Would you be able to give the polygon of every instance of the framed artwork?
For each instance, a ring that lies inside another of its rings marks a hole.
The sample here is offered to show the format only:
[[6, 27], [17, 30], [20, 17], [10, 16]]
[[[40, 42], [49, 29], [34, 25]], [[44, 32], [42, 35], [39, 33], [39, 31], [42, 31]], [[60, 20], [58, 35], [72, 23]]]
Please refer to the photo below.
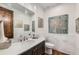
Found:
[[79, 33], [79, 18], [77, 18], [76, 21], [76, 32]]
[[30, 30], [30, 26], [28, 24], [24, 24], [24, 31], [29, 31]]
[[32, 21], [32, 32], [35, 32], [35, 21]]
[[16, 20], [15, 24], [15, 28], [23, 28], [23, 21], [21, 20]]
[[68, 32], [68, 15], [66, 14], [64, 15], [62, 15], [53, 17], [49, 17], [48, 22], [49, 33], [64, 34], [67, 34]]
[[38, 28], [43, 28], [43, 19], [39, 17], [38, 18]]

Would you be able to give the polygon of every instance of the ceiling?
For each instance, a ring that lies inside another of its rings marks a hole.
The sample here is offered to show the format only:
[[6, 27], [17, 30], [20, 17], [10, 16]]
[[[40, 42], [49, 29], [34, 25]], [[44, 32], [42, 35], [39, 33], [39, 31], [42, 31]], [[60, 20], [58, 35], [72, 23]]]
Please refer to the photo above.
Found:
[[4, 4], [10, 7], [11, 7], [11, 9], [15, 10], [15, 9], [20, 11], [21, 12], [29, 15], [33, 15], [35, 13], [26, 8], [17, 3], [2, 3]]
[[[40, 9], [41, 7], [44, 11], [47, 10], [52, 7], [55, 7], [62, 4], [63, 3], [29, 3], [37, 7], [40, 6]], [[5, 5], [10, 5], [12, 7], [21, 11], [25, 13], [26, 9], [30, 14], [34, 14], [33, 13], [24, 7], [23, 7], [20, 5], [16, 3], [13, 4], [9, 3]]]
[[49, 9], [49, 8], [58, 6], [59, 5], [63, 3], [33, 3], [37, 6], [38, 5], [45, 10]]

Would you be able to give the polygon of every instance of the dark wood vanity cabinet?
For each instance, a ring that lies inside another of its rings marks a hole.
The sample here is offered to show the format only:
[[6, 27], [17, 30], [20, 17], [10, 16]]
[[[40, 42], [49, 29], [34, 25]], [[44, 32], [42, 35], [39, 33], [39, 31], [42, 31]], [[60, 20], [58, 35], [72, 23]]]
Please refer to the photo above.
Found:
[[44, 55], [45, 53], [45, 41], [44, 41], [40, 43], [27, 51], [24, 52], [20, 55]]
[[0, 15], [4, 23], [3, 22], [4, 26], [4, 33], [5, 37], [9, 38], [13, 38], [13, 11], [6, 9], [7, 8], [0, 7]]
[[34, 55], [40, 55], [44, 54], [45, 50], [45, 43], [43, 42], [37, 45], [33, 48], [32, 53]]

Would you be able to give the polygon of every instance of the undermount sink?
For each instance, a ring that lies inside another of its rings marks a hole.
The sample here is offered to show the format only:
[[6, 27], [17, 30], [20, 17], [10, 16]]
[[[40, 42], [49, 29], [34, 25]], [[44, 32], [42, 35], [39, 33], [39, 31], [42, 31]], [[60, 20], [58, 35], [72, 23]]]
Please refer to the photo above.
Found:
[[0, 50], [6, 49], [10, 47], [11, 46], [11, 42], [2, 42], [4, 43], [0, 43]]
[[37, 41], [33, 40], [28, 40], [25, 42], [29, 43], [33, 43]]

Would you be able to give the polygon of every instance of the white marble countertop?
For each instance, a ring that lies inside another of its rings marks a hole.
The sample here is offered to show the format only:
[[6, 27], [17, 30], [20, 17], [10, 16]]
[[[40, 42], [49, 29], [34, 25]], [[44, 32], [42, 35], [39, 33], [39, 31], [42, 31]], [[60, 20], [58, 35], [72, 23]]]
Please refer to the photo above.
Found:
[[29, 40], [22, 42], [17, 42], [12, 44], [8, 49], [0, 50], [0, 55], [17, 55], [22, 53], [23, 52], [28, 50], [41, 42], [45, 40], [45, 38], [41, 37], [42, 38]]

